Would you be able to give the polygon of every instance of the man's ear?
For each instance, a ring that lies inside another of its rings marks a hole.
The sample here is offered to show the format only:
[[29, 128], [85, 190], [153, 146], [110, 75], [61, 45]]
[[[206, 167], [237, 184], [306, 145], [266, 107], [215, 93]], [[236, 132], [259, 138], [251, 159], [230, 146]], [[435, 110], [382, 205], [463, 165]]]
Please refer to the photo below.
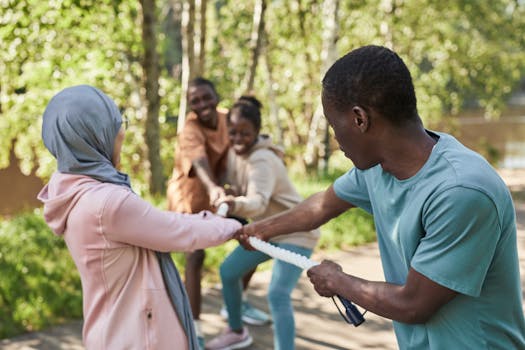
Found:
[[370, 119], [368, 114], [362, 107], [358, 106], [353, 106], [352, 110], [354, 117], [353, 121], [355, 126], [363, 133], [367, 131], [370, 125]]

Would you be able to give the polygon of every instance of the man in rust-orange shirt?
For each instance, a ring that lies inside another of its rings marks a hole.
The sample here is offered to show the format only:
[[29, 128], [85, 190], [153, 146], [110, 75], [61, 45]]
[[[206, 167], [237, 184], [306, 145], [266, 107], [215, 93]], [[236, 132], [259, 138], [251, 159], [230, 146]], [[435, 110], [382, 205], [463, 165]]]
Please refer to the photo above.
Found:
[[[188, 105], [191, 111], [188, 115], [179, 137], [175, 152], [175, 163], [173, 173], [168, 185], [167, 195], [169, 210], [187, 213], [196, 213], [203, 210], [212, 210], [212, 203], [225, 194], [220, 182], [225, 173], [229, 143], [226, 119], [226, 113], [217, 109], [219, 99], [214, 86], [210, 81], [202, 78], [197, 78], [190, 83], [188, 90]], [[204, 349], [204, 339], [199, 323], [201, 304], [201, 275], [205, 255], [204, 250], [197, 250], [186, 254], [185, 285], [188, 293], [200, 346]]]

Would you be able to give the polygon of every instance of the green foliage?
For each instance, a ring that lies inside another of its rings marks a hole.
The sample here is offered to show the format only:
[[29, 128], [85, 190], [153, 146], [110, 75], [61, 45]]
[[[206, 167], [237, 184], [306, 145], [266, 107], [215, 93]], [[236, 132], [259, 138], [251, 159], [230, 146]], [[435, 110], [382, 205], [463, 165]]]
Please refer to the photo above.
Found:
[[72, 318], [79, 318], [82, 314], [82, 301], [80, 280], [75, 266], [65, 246], [63, 239], [54, 235], [43, 220], [39, 212], [22, 214], [14, 218], [0, 221], [0, 270], [2, 274], [0, 283], [0, 338], [8, 337], [22, 332], [38, 330], [50, 325]]
[[[348, 211], [324, 224], [321, 228], [321, 237], [317, 249], [326, 250], [344, 249], [361, 244], [376, 241], [376, 235], [372, 216], [360, 208], [356, 208]], [[333, 184], [334, 180], [345, 172], [344, 164], [340, 158], [340, 151], [332, 160], [338, 160], [340, 164], [331, 164], [331, 172], [325, 175], [306, 178], [300, 176], [296, 174], [293, 181], [301, 195], [307, 197], [318, 192], [323, 191]]]
[[317, 249], [326, 250], [332, 250], [347, 249], [354, 246], [375, 241], [376, 237], [375, 229], [372, 216], [359, 208], [356, 208], [346, 212], [322, 226], [321, 229], [322, 235]]
[[[149, 168], [146, 152], [141, 60], [142, 56], [140, 3], [128, 0], [74, 1], [0, 0], [0, 168], [7, 166], [9, 152], [13, 147], [25, 174], [37, 166], [39, 176], [48, 177], [55, 167], [54, 161], [44, 148], [40, 138], [41, 115], [49, 99], [63, 87], [85, 83], [97, 86], [113, 97], [131, 122], [122, 158], [123, 170], [131, 175], [135, 190], [142, 195], [148, 191]], [[340, 2], [338, 51], [341, 56], [355, 47], [367, 44], [389, 45], [406, 61], [412, 73], [418, 97], [420, 113], [424, 120], [435, 124], [444, 115], [457, 114], [468, 104], [478, 104], [490, 115], [497, 115], [509, 95], [525, 74], [525, 2], [512, 0], [476, 1], [457, 0], [385, 1], [353, 0]], [[281, 128], [287, 152], [293, 157], [302, 155], [310, 122], [319, 101], [322, 60], [322, 32], [324, 20], [321, 15], [323, 4], [322, 0], [274, 0], [267, 2], [265, 47], [257, 68], [255, 93], [265, 105], [264, 115], [269, 113], [271, 91], [276, 97], [278, 124], [264, 117], [262, 131], [274, 134]], [[228, 107], [238, 97], [249, 62], [249, 45], [255, 0], [229, 1], [221, 0], [208, 5], [205, 76], [216, 82], [223, 106]], [[172, 43], [167, 40], [180, 40], [174, 20], [167, 21], [174, 12], [167, 11], [168, 1], [161, 1], [158, 5], [159, 52], [166, 53], [161, 58], [160, 96], [161, 156], [167, 178], [170, 174], [176, 136], [174, 119], [180, 99], [180, 84], [174, 67], [180, 59], [180, 43]]]
[[[91, 0], [79, 1], [64, 0], [50, 1], [26, 0], [0, 1], [0, 168], [6, 167], [9, 160], [9, 150], [14, 147], [16, 156], [21, 160], [22, 171], [27, 174], [36, 166], [40, 177], [47, 178], [56, 167], [54, 159], [45, 149], [41, 140], [41, 117], [46, 105], [52, 96], [65, 87], [82, 84], [94, 85], [111, 96], [131, 122], [122, 158], [124, 170], [132, 174], [136, 192], [145, 193], [148, 185], [148, 166], [144, 164], [147, 150], [144, 138], [144, 118], [141, 86], [142, 72], [140, 62], [142, 58], [140, 4], [136, 1]], [[174, 80], [168, 78], [168, 72], [164, 71], [160, 81], [160, 93], [163, 98], [160, 121], [163, 126], [178, 100], [179, 88]], [[164, 158], [173, 158], [167, 137], [173, 128], [167, 127], [162, 133]]]

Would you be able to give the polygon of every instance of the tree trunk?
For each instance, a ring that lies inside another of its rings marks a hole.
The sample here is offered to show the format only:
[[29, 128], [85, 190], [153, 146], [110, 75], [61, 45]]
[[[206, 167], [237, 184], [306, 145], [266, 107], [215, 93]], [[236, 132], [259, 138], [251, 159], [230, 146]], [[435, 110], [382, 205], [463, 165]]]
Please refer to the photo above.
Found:
[[206, 22], [207, 0], [184, 0], [182, 16], [182, 44], [183, 52], [182, 67], [181, 90], [179, 114], [178, 119], [177, 132], [181, 131], [183, 127], [186, 114], [187, 104], [187, 92], [189, 82], [195, 77], [204, 75], [205, 59], [206, 30], [207, 26]]
[[166, 36], [166, 41], [165, 50], [163, 54], [164, 56], [165, 68], [173, 79], [178, 80], [181, 78], [182, 52], [181, 16], [182, 10], [182, 3], [178, 0], [169, 0], [164, 11], [163, 30]]
[[205, 56], [206, 34], [207, 23], [206, 19], [207, 5], [207, 0], [197, 0], [197, 3], [199, 11], [199, 16], [197, 21], [199, 30], [197, 34], [198, 39], [195, 52], [195, 57], [197, 60], [195, 67], [195, 71], [193, 76], [200, 76], [204, 75], [205, 67]]
[[267, 5], [265, 0], [256, 0], [254, 10], [252, 31], [250, 40], [251, 56], [250, 65], [245, 77], [244, 90], [247, 93], [253, 93], [255, 76], [258, 63], [258, 59], [259, 59], [265, 34], [264, 17]]
[[146, 121], [145, 136], [148, 152], [148, 158], [150, 165], [150, 192], [154, 194], [159, 194], [164, 192], [164, 181], [162, 164], [160, 154], [159, 110], [160, 106], [159, 85], [159, 58], [156, 47], [157, 43], [155, 30], [156, 22], [155, 10], [156, 12], [155, 0], [141, 0], [143, 17], [142, 30], [142, 40], [144, 51], [144, 57], [142, 62], [143, 72], [143, 79], [145, 94], [144, 98], [146, 113]]
[[[297, 129], [297, 125], [294, 116], [293, 110], [289, 108], [284, 108], [288, 115], [288, 118], [285, 119], [287, 123], [288, 131], [288, 141], [289, 145], [300, 145], [305, 141], [301, 137]], [[295, 158], [294, 156], [294, 161], [300, 169], [301, 172], [305, 173], [307, 170], [306, 164], [304, 160], [304, 155], [296, 153]]]
[[178, 134], [183, 129], [186, 114], [187, 102], [186, 98], [189, 83], [193, 77], [192, 75], [194, 71], [193, 65], [194, 63], [194, 54], [195, 50], [194, 45], [194, 35], [195, 13], [195, 0], [184, 0], [183, 6], [181, 23], [182, 27], [181, 31], [182, 35], [182, 63], [181, 86], [181, 91], [177, 129]]
[[[311, 9], [307, 4], [303, 4], [303, 1], [297, 0], [296, 2], [298, 10], [300, 34], [304, 43], [308, 43], [312, 34], [311, 29], [306, 27], [308, 17], [311, 16]], [[303, 89], [304, 97], [302, 100], [302, 109], [305, 120], [309, 125], [311, 123], [314, 117], [315, 107], [318, 104], [314, 102], [318, 95], [314, 95], [311, 88]], [[302, 54], [304, 61], [304, 65], [306, 69], [307, 82], [304, 84], [307, 86], [313, 86], [319, 82], [319, 71], [314, 71], [311, 67], [317, 66], [316, 65], [309, 50], [302, 50]]]
[[266, 46], [264, 57], [265, 64], [268, 78], [268, 82], [269, 110], [269, 118], [270, 122], [273, 127], [273, 134], [275, 137], [275, 142], [279, 145], [283, 146], [283, 132], [279, 118], [279, 107], [277, 103], [277, 97], [274, 88], [274, 82], [272, 68], [268, 51]]
[[[324, 117], [321, 105], [319, 101], [317, 107], [311, 122], [308, 135], [308, 140], [305, 153], [305, 162], [311, 168], [315, 167], [319, 170], [326, 172], [328, 169], [328, 162], [330, 154], [328, 131], [328, 125]], [[323, 4], [322, 17], [324, 20], [322, 39], [323, 44], [321, 53], [322, 67], [321, 75], [322, 77], [337, 58], [338, 22], [339, 0], [324, 0]]]

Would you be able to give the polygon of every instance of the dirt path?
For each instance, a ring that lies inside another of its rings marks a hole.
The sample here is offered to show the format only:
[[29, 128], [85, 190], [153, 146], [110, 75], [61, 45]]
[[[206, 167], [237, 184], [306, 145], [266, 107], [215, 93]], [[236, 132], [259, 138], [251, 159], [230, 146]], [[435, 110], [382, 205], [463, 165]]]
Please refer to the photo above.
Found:
[[[331, 300], [317, 295], [303, 272], [298, 286], [292, 295], [295, 310], [297, 334], [296, 344], [297, 350], [360, 349], [397, 349], [391, 322], [387, 320], [370, 313], [366, 314], [366, 323], [356, 328], [346, 324], [341, 319]], [[81, 321], [75, 321], [65, 325], [51, 328], [43, 332], [29, 333], [15, 338], [0, 340], [0, 350], [27, 350], [31, 349], [48, 350], [84, 350], [81, 341]], [[329, 258], [340, 263], [345, 271], [371, 280], [383, 280], [377, 244], [373, 243], [347, 251], [313, 255], [315, 260]], [[516, 172], [509, 171], [501, 173], [514, 195], [517, 215], [518, 239], [522, 285], [525, 291], [525, 171]], [[219, 310], [222, 302], [219, 288], [211, 288], [205, 292], [202, 316], [205, 334], [209, 338], [220, 332], [227, 324], [219, 317]], [[270, 276], [269, 270], [257, 273], [254, 277], [251, 289], [250, 300], [261, 309], [268, 310], [266, 300], [266, 289]], [[248, 349], [254, 350], [267, 350], [273, 348], [273, 339], [271, 327], [250, 327], [250, 331], [256, 343]]]

